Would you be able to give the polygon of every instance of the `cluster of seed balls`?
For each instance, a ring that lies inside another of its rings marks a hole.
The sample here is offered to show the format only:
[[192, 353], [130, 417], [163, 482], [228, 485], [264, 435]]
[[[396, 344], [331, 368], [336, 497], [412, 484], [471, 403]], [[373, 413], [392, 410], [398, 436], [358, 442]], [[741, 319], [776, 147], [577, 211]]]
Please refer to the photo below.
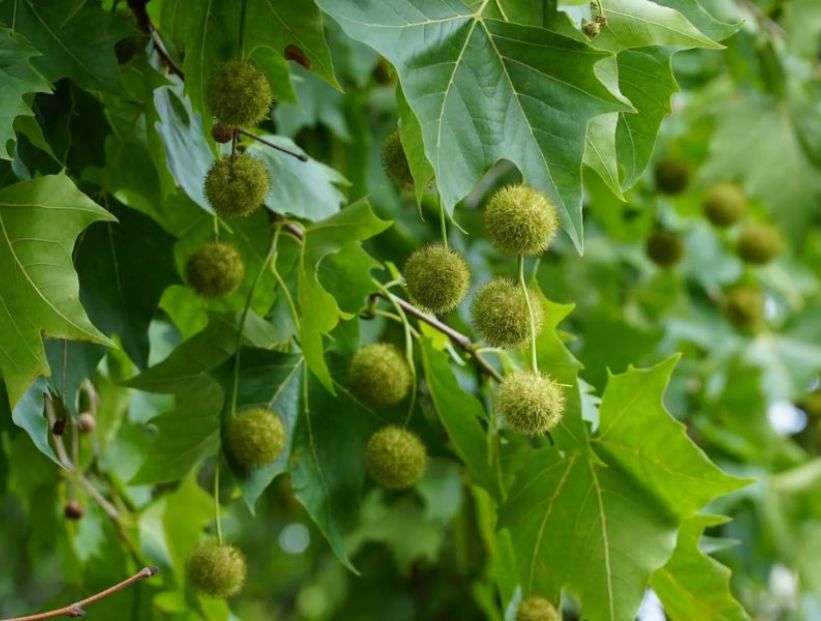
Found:
[[[740, 187], [734, 183], [720, 182], [707, 189], [702, 202], [702, 209], [705, 217], [716, 228], [727, 229], [741, 222], [747, 211], [746, 197]], [[772, 225], [761, 222], [751, 222], [744, 225], [738, 234], [736, 245], [736, 253], [747, 264], [757, 266], [767, 264], [778, 256], [783, 250], [783, 243], [780, 234]], [[752, 328], [760, 324], [763, 318], [763, 296], [758, 288], [748, 285], [741, 285], [732, 289], [725, 297], [723, 305], [725, 313], [730, 322], [740, 328]], [[660, 267], [671, 267], [681, 260], [684, 251], [682, 239], [676, 232], [665, 229], [658, 229], [651, 234], [646, 243], [646, 251], [649, 258]], [[688, 162], [678, 157], [667, 157], [659, 162], [655, 170], [656, 188], [666, 195], [677, 195], [683, 193], [689, 185], [691, 171]]]
[[[526, 256], [540, 254], [546, 250], [558, 230], [559, 220], [556, 208], [544, 194], [525, 184], [502, 187], [491, 197], [485, 212], [486, 231], [490, 240], [502, 253], [512, 256]], [[525, 295], [518, 283], [510, 278], [496, 277], [479, 288], [471, 306], [472, 321], [476, 331], [485, 342], [494, 347], [516, 348], [525, 345], [531, 339], [531, 311], [536, 334], [540, 331], [544, 321], [543, 308], [537, 293], [531, 290]], [[404, 265], [403, 274], [409, 297], [421, 309], [436, 314], [451, 312], [463, 302], [470, 288], [470, 272], [468, 262], [458, 251], [439, 243], [425, 246], [413, 252]], [[499, 389], [499, 408], [510, 428], [522, 434], [536, 436], [552, 430], [561, 418], [564, 406], [563, 396], [557, 383], [547, 375], [530, 371], [516, 371], [505, 378]], [[393, 131], [383, 144], [383, 161], [388, 177], [401, 188], [411, 188], [413, 181], [398, 131]]]
[[[257, 124], [266, 117], [273, 100], [272, 88], [265, 73], [248, 60], [233, 59], [219, 65], [207, 81], [205, 94], [207, 108], [217, 120], [212, 129], [212, 135], [217, 142], [224, 143], [232, 140], [237, 129]], [[217, 160], [208, 172], [204, 184], [206, 198], [216, 214], [224, 218], [244, 217], [259, 209], [268, 193], [270, 182], [268, 172], [260, 160], [247, 153], [236, 151]], [[236, 291], [244, 279], [245, 271], [241, 256], [232, 245], [222, 242], [210, 242], [199, 247], [188, 259], [185, 269], [186, 280], [197, 293], [206, 298], [224, 297]]]
[[[250, 61], [235, 59], [219, 65], [206, 83], [206, 105], [217, 120], [212, 132], [215, 141], [223, 143], [233, 140], [236, 129], [257, 124], [267, 115], [273, 99], [270, 83], [264, 73]], [[222, 431], [223, 448], [228, 461], [236, 471], [247, 473], [274, 463], [281, 457], [287, 442], [287, 432], [282, 419], [274, 412], [264, 408], [249, 408], [227, 419]], [[205, 194], [215, 213], [222, 217], [244, 217], [259, 208], [268, 192], [270, 182], [267, 171], [260, 161], [247, 153], [235, 153], [217, 160], [207, 174], [205, 181]], [[200, 543], [189, 558], [187, 565], [188, 579], [195, 589], [205, 595], [217, 598], [231, 597], [241, 590], [246, 576], [246, 565], [243, 553], [234, 546], [209, 539]], [[241, 256], [232, 245], [220, 241], [202, 244], [188, 259], [185, 268], [186, 281], [203, 298], [217, 298], [231, 295], [244, 280], [245, 268]]]

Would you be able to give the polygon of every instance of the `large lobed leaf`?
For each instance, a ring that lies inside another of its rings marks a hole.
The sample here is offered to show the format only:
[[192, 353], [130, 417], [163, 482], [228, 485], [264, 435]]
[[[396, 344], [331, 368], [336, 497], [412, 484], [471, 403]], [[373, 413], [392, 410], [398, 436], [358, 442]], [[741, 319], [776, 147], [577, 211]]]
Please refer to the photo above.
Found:
[[6, 383], [10, 404], [14, 405], [38, 375], [50, 375], [41, 334], [53, 337], [89, 341], [110, 345], [110, 341], [91, 324], [80, 302], [78, 279], [72, 263], [72, 252], [75, 239], [82, 230], [95, 221], [113, 221], [113, 216], [92, 201], [75, 187], [65, 175], [61, 174], [20, 182], [0, 190], [0, 264], [3, 274], [0, 285], [0, 371]]
[[445, 207], [451, 212], [456, 203], [467, 195], [491, 166], [503, 158], [512, 161], [521, 171], [526, 181], [550, 194], [565, 213], [564, 226], [577, 245], [581, 246], [581, 167], [588, 121], [599, 114], [627, 109], [596, 77], [593, 66], [608, 54], [593, 50], [581, 40], [553, 30], [507, 23], [483, 15], [486, 1], [473, 12], [456, 0], [416, 3], [406, 0], [368, 0], [354, 4], [319, 0], [320, 7], [338, 21], [350, 37], [364, 42], [383, 54], [395, 66], [407, 102], [421, 123], [426, 155], [432, 163]]
[[675, 362], [675, 357], [647, 370], [630, 369], [624, 374], [612, 376], [602, 399], [598, 436], [590, 440], [598, 456], [572, 453], [563, 456], [548, 448], [534, 454], [519, 474], [501, 514], [500, 526], [509, 530], [517, 557], [517, 572], [526, 593], [540, 593], [555, 599], [564, 588], [581, 600], [585, 619], [615, 621], [634, 619], [651, 575], [667, 562], [674, 550], [676, 535], [683, 521], [715, 497], [737, 489], [745, 483], [722, 473], [684, 434], [682, 425], [671, 418], [661, 402]]
[[26, 96], [38, 92], [49, 92], [51, 88], [49, 83], [33, 66], [31, 60], [38, 53], [10, 30], [5, 28], [0, 28], [0, 82], [4, 86], [0, 92], [0, 159], [10, 159], [11, 153], [10, 145], [15, 135], [13, 124], [18, 117], [33, 115]]

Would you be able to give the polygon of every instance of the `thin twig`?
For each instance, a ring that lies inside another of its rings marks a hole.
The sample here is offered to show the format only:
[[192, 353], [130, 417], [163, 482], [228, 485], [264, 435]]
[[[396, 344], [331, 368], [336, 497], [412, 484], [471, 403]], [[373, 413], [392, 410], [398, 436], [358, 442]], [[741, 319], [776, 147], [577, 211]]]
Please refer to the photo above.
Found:
[[274, 149], [289, 155], [303, 162], [307, 162], [309, 159], [306, 155], [287, 149], [244, 129], [240, 128], [239, 127], [238, 132], [243, 135], [259, 142]]
[[73, 618], [84, 617], [86, 614], [85, 607], [107, 597], [120, 590], [134, 583], [155, 575], [160, 571], [157, 567], [150, 566], [145, 567], [135, 574], [128, 578], [96, 594], [74, 603], [61, 608], [50, 611], [22, 617], [18, 617], [2, 620], [3, 621], [40, 621], [38, 620], [60, 617], [69, 617]]

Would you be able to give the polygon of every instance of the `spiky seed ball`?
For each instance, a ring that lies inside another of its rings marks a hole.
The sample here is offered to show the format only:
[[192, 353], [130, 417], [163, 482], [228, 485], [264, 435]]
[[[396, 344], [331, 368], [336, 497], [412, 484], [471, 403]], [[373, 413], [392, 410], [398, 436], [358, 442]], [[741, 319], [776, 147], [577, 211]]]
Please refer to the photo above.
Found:
[[690, 168], [687, 161], [678, 157], [668, 156], [659, 161], [655, 170], [655, 181], [657, 189], [661, 192], [668, 195], [677, 195], [682, 193], [688, 186], [690, 177]]
[[558, 230], [559, 220], [556, 208], [548, 197], [532, 187], [525, 184], [505, 186], [497, 191], [489, 201], [485, 214], [485, 224], [489, 237], [495, 246], [504, 253], [512, 255], [534, 255], [545, 251]]
[[742, 231], [738, 241], [738, 253], [742, 260], [749, 264], [760, 265], [768, 263], [782, 252], [782, 243], [781, 236], [775, 228], [765, 223], [753, 223], [746, 226]]
[[724, 306], [725, 313], [730, 322], [736, 326], [744, 329], [753, 327], [762, 322], [764, 313], [764, 302], [761, 293], [758, 289], [747, 286], [741, 286], [731, 291], [725, 299]]
[[195, 589], [205, 595], [216, 598], [227, 598], [236, 594], [241, 590], [245, 580], [247, 568], [243, 553], [237, 548], [228, 544], [221, 544], [213, 540], [207, 540], [200, 543], [192, 554], [187, 563], [187, 574], [190, 582]]
[[353, 357], [349, 369], [350, 384], [355, 395], [366, 404], [375, 407], [384, 407], [396, 404], [407, 395], [411, 385], [412, 377], [408, 363], [404, 356], [395, 346], [385, 343], [372, 343], [359, 349]]
[[231, 245], [221, 242], [210, 242], [203, 245], [192, 254], [187, 261], [185, 269], [187, 281], [194, 291], [203, 297], [208, 298], [223, 297], [235, 291], [241, 283], [244, 277], [244, 264], [240, 255]]
[[409, 190], [414, 188], [414, 181], [404, 149], [402, 145], [399, 130], [395, 129], [386, 138], [382, 146], [382, 164], [388, 178], [398, 187], [404, 189]]
[[705, 216], [714, 226], [723, 228], [733, 225], [742, 218], [746, 210], [746, 199], [740, 187], [732, 183], [720, 183], [714, 185], [707, 190], [703, 202], [703, 208]]
[[224, 144], [230, 142], [233, 137], [233, 129], [221, 123], [215, 123], [212, 127], [211, 134], [216, 143]]
[[365, 453], [365, 464], [367, 472], [379, 485], [388, 489], [403, 489], [414, 485], [423, 475], [426, 465], [427, 458], [426, 449], [421, 440], [412, 432], [394, 425], [390, 425], [383, 428], [373, 434], [366, 444]]
[[561, 619], [558, 612], [551, 602], [544, 598], [540, 597], [529, 597], [521, 602], [517, 610], [515, 621], [560, 621]]
[[277, 460], [285, 447], [286, 439], [286, 430], [280, 417], [273, 412], [263, 408], [251, 408], [230, 419], [225, 426], [223, 433], [223, 438], [228, 459], [242, 470], [248, 471], [265, 466]]
[[648, 257], [657, 265], [661, 267], [669, 267], [679, 262], [682, 257], [684, 248], [681, 237], [674, 231], [660, 229], [653, 232], [647, 239], [645, 249]]
[[510, 428], [518, 433], [529, 436], [538, 436], [553, 430], [563, 417], [565, 402], [561, 387], [555, 380], [548, 375], [527, 370], [519, 370], [505, 376], [499, 388], [498, 395], [499, 410]]
[[231, 127], [242, 127], [256, 124], [266, 117], [271, 106], [273, 98], [271, 86], [264, 72], [250, 61], [238, 59], [233, 59], [223, 63], [217, 67], [207, 81], [205, 95], [208, 109], [222, 123]]
[[205, 185], [205, 194], [210, 204], [218, 215], [225, 217], [240, 217], [249, 215], [261, 206], [268, 192], [270, 182], [268, 172], [260, 160], [246, 153], [224, 156], [214, 163], [206, 176]]
[[408, 259], [404, 268], [404, 275], [407, 289], [413, 301], [424, 310], [435, 313], [446, 313], [457, 307], [467, 295], [470, 281], [470, 273], [468, 263], [460, 253], [441, 244], [433, 244], [418, 249]]
[[[515, 347], [521, 345], [530, 339], [530, 320], [526, 299], [518, 283], [510, 279], [497, 277], [482, 286], [477, 293], [471, 307], [473, 324], [478, 334], [490, 345], [500, 347]], [[537, 335], [540, 331], [543, 323], [543, 311], [542, 306], [535, 292], [530, 289], [529, 294]]]

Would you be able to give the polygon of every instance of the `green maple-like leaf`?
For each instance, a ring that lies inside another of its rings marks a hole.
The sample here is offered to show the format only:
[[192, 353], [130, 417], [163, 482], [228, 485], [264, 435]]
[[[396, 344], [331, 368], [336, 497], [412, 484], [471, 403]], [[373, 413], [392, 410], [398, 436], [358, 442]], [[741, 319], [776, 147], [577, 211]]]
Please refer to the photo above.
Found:
[[673, 555], [668, 562], [651, 576], [651, 586], [659, 597], [669, 618], [675, 621], [686, 621], [693, 618], [702, 621], [748, 621], [750, 617], [730, 592], [730, 570], [700, 550], [699, 541], [705, 528], [724, 523], [727, 519], [721, 516], [699, 515], [685, 521], [681, 529]]
[[67, 12], [66, 2], [62, 0], [7, 0], [0, 4], [0, 19], [15, 32], [22, 34], [42, 55], [34, 58], [31, 63], [48, 79], [54, 82], [63, 77], [69, 77], [85, 89], [122, 94], [122, 85], [118, 63], [114, 51], [115, 42], [135, 32], [125, 20], [113, 12], [103, 10], [98, 3], [83, 2], [75, 12]]
[[42, 177], [8, 186], [0, 191], [0, 263], [3, 267], [3, 276], [0, 283], [0, 371], [5, 380], [11, 405], [15, 404], [38, 375], [49, 375], [49, 370], [41, 335], [74, 340], [85, 340], [111, 345], [110, 341], [91, 324], [79, 300], [79, 285], [72, 261], [72, 252], [76, 236], [90, 224], [96, 221], [114, 220], [113, 216], [92, 201], [75, 187], [63, 174]]
[[351, 37], [367, 44], [388, 58], [396, 68], [403, 93], [421, 125], [427, 158], [433, 166], [444, 205], [449, 210], [472, 190], [491, 165], [504, 158], [515, 163], [527, 182], [550, 194], [565, 213], [564, 226], [577, 245], [581, 246], [581, 166], [588, 120], [600, 114], [627, 109], [596, 77], [593, 66], [608, 54], [593, 50], [580, 37], [568, 36], [567, 32], [507, 23], [484, 15], [485, 1], [473, 11], [457, 0], [416, 4], [408, 0], [368, 0], [354, 4], [319, 0], [320, 7], [334, 18]]
[[4, 87], [0, 91], [0, 159], [10, 159], [12, 154], [11, 144], [15, 135], [13, 126], [16, 118], [23, 116], [33, 116], [25, 95], [41, 92], [51, 92], [50, 84], [34, 67], [30, 60], [39, 54], [11, 31], [5, 28], [0, 28], [0, 81]]
[[686, 438], [682, 425], [671, 418], [661, 401], [677, 357], [646, 370], [629, 369], [625, 374], [611, 376], [600, 407], [599, 434], [590, 441], [597, 455], [573, 453], [562, 456], [548, 447], [533, 455], [518, 476], [500, 516], [500, 526], [509, 530], [517, 558], [518, 577], [526, 593], [541, 593], [556, 600], [563, 588], [581, 599], [584, 617], [593, 621], [627, 621], [634, 618], [651, 575], [669, 560], [680, 524], [713, 498], [737, 489], [743, 482], [723, 474]]
[[[306, 228], [304, 242], [301, 247], [297, 277], [297, 296], [300, 312], [300, 342], [308, 368], [318, 377], [327, 390], [333, 393], [335, 389], [324, 356], [323, 335], [330, 333], [342, 318], [351, 319], [350, 315], [340, 308], [338, 301], [323, 285], [319, 278], [321, 264], [326, 258], [381, 232], [390, 226], [390, 222], [381, 220], [375, 216], [367, 202], [361, 201], [348, 207], [329, 218]], [[351, 258], [346, 278], [350, 281], [347, 296], [352, 294], [364, 302], [365, 298], [375, 287], [364, 275], [380, 264], [362, 251]]]

